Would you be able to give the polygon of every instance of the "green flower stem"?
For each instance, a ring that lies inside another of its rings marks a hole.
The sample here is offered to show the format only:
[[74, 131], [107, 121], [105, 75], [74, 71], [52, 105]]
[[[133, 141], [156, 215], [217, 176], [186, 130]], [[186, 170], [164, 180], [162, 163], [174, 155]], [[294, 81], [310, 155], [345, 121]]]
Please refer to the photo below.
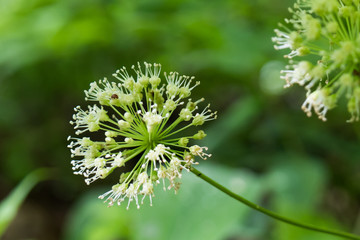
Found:
[[167, 118], [164, 119], [158, 129], [158, 132], [162, 132], [163, 129], [166, 125], [168, 121], [172, 115], [174, 111], [173, 109], [172, 111], [166, 112], [169, 114]]
[[182, 128], [175, 131], [166, 135], [166, 136], [163, 137], [166, 138], [167, 138], [173, 135], [186, 129], [194, 125], [191, 123], [187, 125]]
[[255, 204], [239, 195], [231, 191], [215, 181], [204, 174], [191, 166], [190, 171], [200, 178], [204, 180], [226, 194], [253, 209], [271, 217], [272, 218], [298, 227], [314, 231], [328, 234], [343, 237], [349, 239], [360, 240], [360, 236], [354, 235], [349, 233], [321, 228], [313, 225], [303, 223], [284, 217]]
[[160, 132], [159, 138], [164, 138], [164, 135], [168, 134], [169, 132], [181, 122], [184, 121], [180, 118], [177, 118], [174, 122], [161, 133]]

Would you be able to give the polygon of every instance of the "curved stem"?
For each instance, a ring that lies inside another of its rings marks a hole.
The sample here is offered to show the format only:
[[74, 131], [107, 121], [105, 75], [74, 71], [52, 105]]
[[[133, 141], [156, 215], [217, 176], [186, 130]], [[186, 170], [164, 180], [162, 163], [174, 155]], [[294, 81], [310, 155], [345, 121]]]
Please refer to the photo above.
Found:
[[253, 203], [252, 202], [233, 192], [223, 186], [210, 178], [191, 166], [190, 171], [200, 178], [204, 180], [221, 191], [233, 198], [253, 209], [280, 221], [302, 228], [314, 231], [328, 234], [343, 237], [349, 239], [360, 240], [360, 236], [359, 236], [344, 232], [320, 228], [314, 225], [307, 224], [299, 222], [277, 214], [258, 205]]

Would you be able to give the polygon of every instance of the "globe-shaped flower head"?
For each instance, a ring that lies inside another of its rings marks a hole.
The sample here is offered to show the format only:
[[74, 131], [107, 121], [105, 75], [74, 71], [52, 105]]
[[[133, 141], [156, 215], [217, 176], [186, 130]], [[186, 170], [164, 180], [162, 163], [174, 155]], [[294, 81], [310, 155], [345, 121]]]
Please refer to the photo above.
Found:
[[290, 60], [286, 70], [282, 71], [283, 75], [282, 78], [286, 80], [286, 87], [296, 84], [304, 86], [307, 91], [307, 97], [301, 108], [310, 116], [313, 110], [325, 122], [327, 110], [334, 108], [343, 95], [347, 101], [347, 107], [351, 116], [349, 122], [355, 121], [359, 120], [360, 90], [360, 7], [359, 0], [298, 0], [289, 11], [293, 14], [291, 19], [285, 19], [287, 26], [280, 24], [280, 29], [275, 30], [277, 36], [272, 39], [276, 44], [275, 49], [290, 49], [290, 52], [284, 56]]
[[[194, 77], [183, 76], [174, 71], [165, 75], [165, 84], [161, 81], [160, 74], [161, 68], [160, 64], [150, 64], [146, 63], [144, 68], [133, 66], [135, 77], [129, 74], [124, 66], [113, 75], [117, 79], [115, 83], [104, 79], [90, 84], [90, 89], [85, 92], [86, 100], [96, 102], [85, 110], [77, 106], [71, 122], [76, 130], [75, 135], [87, 135], [80, 137], [69, 137], [72, 156], [73, 173], [85, 176], [85, 182], [89, 184], [98, 179], [104, 179], [117, 168], [123, 169], [118, 181], [110, 190], [99, 197], [111, 206], [115, 203], [119, 204], [128, 198], [127, 208], [133, 200], [138, 208], [147, 195], [151, 205], [154, 194], [154, 184], [162, 183], [165, 189], [165, 182], [169, 182], [167, 189], [175, 188], [175, 193], [179, 188], [180, 184], [178, 180], [183, 169], [189, 170], [192, 164], [196, 164], [195, 157], [205, 159], [211, 155], [206, 153], [207, 148], [196, 145], [188, 146], [190, 139], [203, 139], [206, 135], [202, 129], [184, 137], [184, 132], [189, 133], [193, 127], [199, 127], [205, 122], [216, 118], [216, 112], [211, 112], [208, 106], [199, 111], [198, 106], [204, 99], [194, 101], [189, 98], [191, 92], [200, 82], [193, 82]], [[123, 166], [128, 165], [133, 166], [130, 170]]]

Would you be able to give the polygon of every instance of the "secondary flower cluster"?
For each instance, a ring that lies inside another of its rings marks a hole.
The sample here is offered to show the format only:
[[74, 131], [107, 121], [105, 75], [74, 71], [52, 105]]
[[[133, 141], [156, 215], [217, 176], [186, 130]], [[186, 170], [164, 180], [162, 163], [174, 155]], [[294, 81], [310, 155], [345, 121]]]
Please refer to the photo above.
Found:
[[286, 80], [285, 88], [295, 84], [303, 85], [307, 91], [307, 98], [301, 107], [309, 117], [313, 111], [325, 122], [327, 111], [335, 107], [342, 95], [346, 97], [348, 110], [351, 115], [349, 122], [358, 121], [360, 112], [360, 66], [359, 62], [360, 58], [360, 0], [297, 0], [293, 8], [288, 10], [292, 13], [292, 19], [284, 19], [289, 26], [280, 25], [281, 30], [277, 29], [275, 31], [277, 36], [272, 39], [276, 44], [275, 49], [290, 49], [290, 52], [284, 56], [290, 60], [286, 70], [282, 71], [282, 78]]
[[[212, 155], [206, 153], [207, 147], [201, 147], [197, 145], [187, 146], [190, 139], [203, 139], [206, 135], [202, 129], [185, 137], [183, 131], [193, 127], [201, 126], [205, 122], [216, 118], [216, 112], [211, 112], [208, 105], [203, 111], [198, 111], [198, 106], [204, 99], [194, 101], [189, 98], [191, 92], [200, 82], [193, 83], [194, 77], [180, 75], [175, 71], [165, 75], [165, 84], [163, 84], [160, 75], [161, 68], [160, 64], [150, 64], [146, 63], [143, 69], [140, 64], [132, 67], [136, 77], [131, 76], [124, 67], [112, 74], [118, 82], [111, 82], [105, 79], [90, 84], [90, 89], [85, 92], [86, 100], [95, 102], [94, 106], [89, 106], [84, 110], [77, 106], [71, 122], [76, 130], [75, 135], [92, 134], [92, 139], [88, 136], [80, 137], [69, 137], [71, 151], [74, 174], [84, 175], [87, 185], [98, 179], [103, 179], [118, 168], [123, 169], [118, 182], [110, 190], [99, 197], [111, 206], [115, 203], [119, 204], [128, 198], [127, 209], [133, 200], [139, 208], [147, 195], [151, 206], [154, 193], [154, 184], [162, 183], [165, 191], [165, 180], [169, 182], [168, 189], [174, 188], [175, 192], [179, 189], [182, 169], [189, 170], [192, 164], [197, 164], [194, 157], [198, 156], [204, 160]], [[143, 196], [140, 202], [139, 195]]]

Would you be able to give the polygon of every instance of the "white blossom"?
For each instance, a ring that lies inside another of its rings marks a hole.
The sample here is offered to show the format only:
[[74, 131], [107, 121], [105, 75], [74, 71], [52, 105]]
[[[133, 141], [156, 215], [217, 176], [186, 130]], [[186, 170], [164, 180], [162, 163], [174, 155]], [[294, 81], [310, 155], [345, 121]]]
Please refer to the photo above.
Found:
[[[87, 184], [105, 178], [119, 168], [122, 172], [118, 182], [111, 189], [100, 196], [109, 206], [118, 205], [125, 201], [128, 209], [133, 201], [138, 209], [147, 197], [151, 206], [154, 193], [154, 185], [162, 182], [164, 189], [174, 189], [176, 193], [179, 189], [183, 168], [188, 171], [193, 164], [197, 164], [195, 156], [205, 159], [211, 155], [205, 152], [208, 148], [195, 145], [189, 148], [186, 143], [192, 138], [199, 140], [207, 135], [201, 130], [196, 132], [189, 136], [183, 136], [185, 140], [179, 145], [179, 138], [172, 135], [181, 135], [183, 130], [200, 126], [205, 122], [216, 118], [216, 112], [210, 112], [209, 105], [199, 112], [198, 105], [205, 100], [201, 99], [193, 102], [190, 98], [185, 107], [184, 100], [190, 96], [191, 92], [200, 82], [192, 83], [194, 78], [171, 72], [169, 75], [165, 74], [165, 84], [161, 84], [161, 65], [145, 63], [145, 69], [140, 64], [131, 68], [135, 71], [135, 76], [130, 75], [124, 67], [119, 69], [113, 75], [119, 82], [112, 82], [106, 79], [91, 83], [89, 90], [85, 91], [86, 100], [97, 103], [89, 106], [84, 110], [80, 107], [76, 107], [71, 123], [76, 131], [75, 135], [85, 135], [81, 137], [68, 137], [72, 160], [74, 174], [83, 175]], [[134, 168], [129, 170], [123, 167], [129, 162], [133, 162]]]

